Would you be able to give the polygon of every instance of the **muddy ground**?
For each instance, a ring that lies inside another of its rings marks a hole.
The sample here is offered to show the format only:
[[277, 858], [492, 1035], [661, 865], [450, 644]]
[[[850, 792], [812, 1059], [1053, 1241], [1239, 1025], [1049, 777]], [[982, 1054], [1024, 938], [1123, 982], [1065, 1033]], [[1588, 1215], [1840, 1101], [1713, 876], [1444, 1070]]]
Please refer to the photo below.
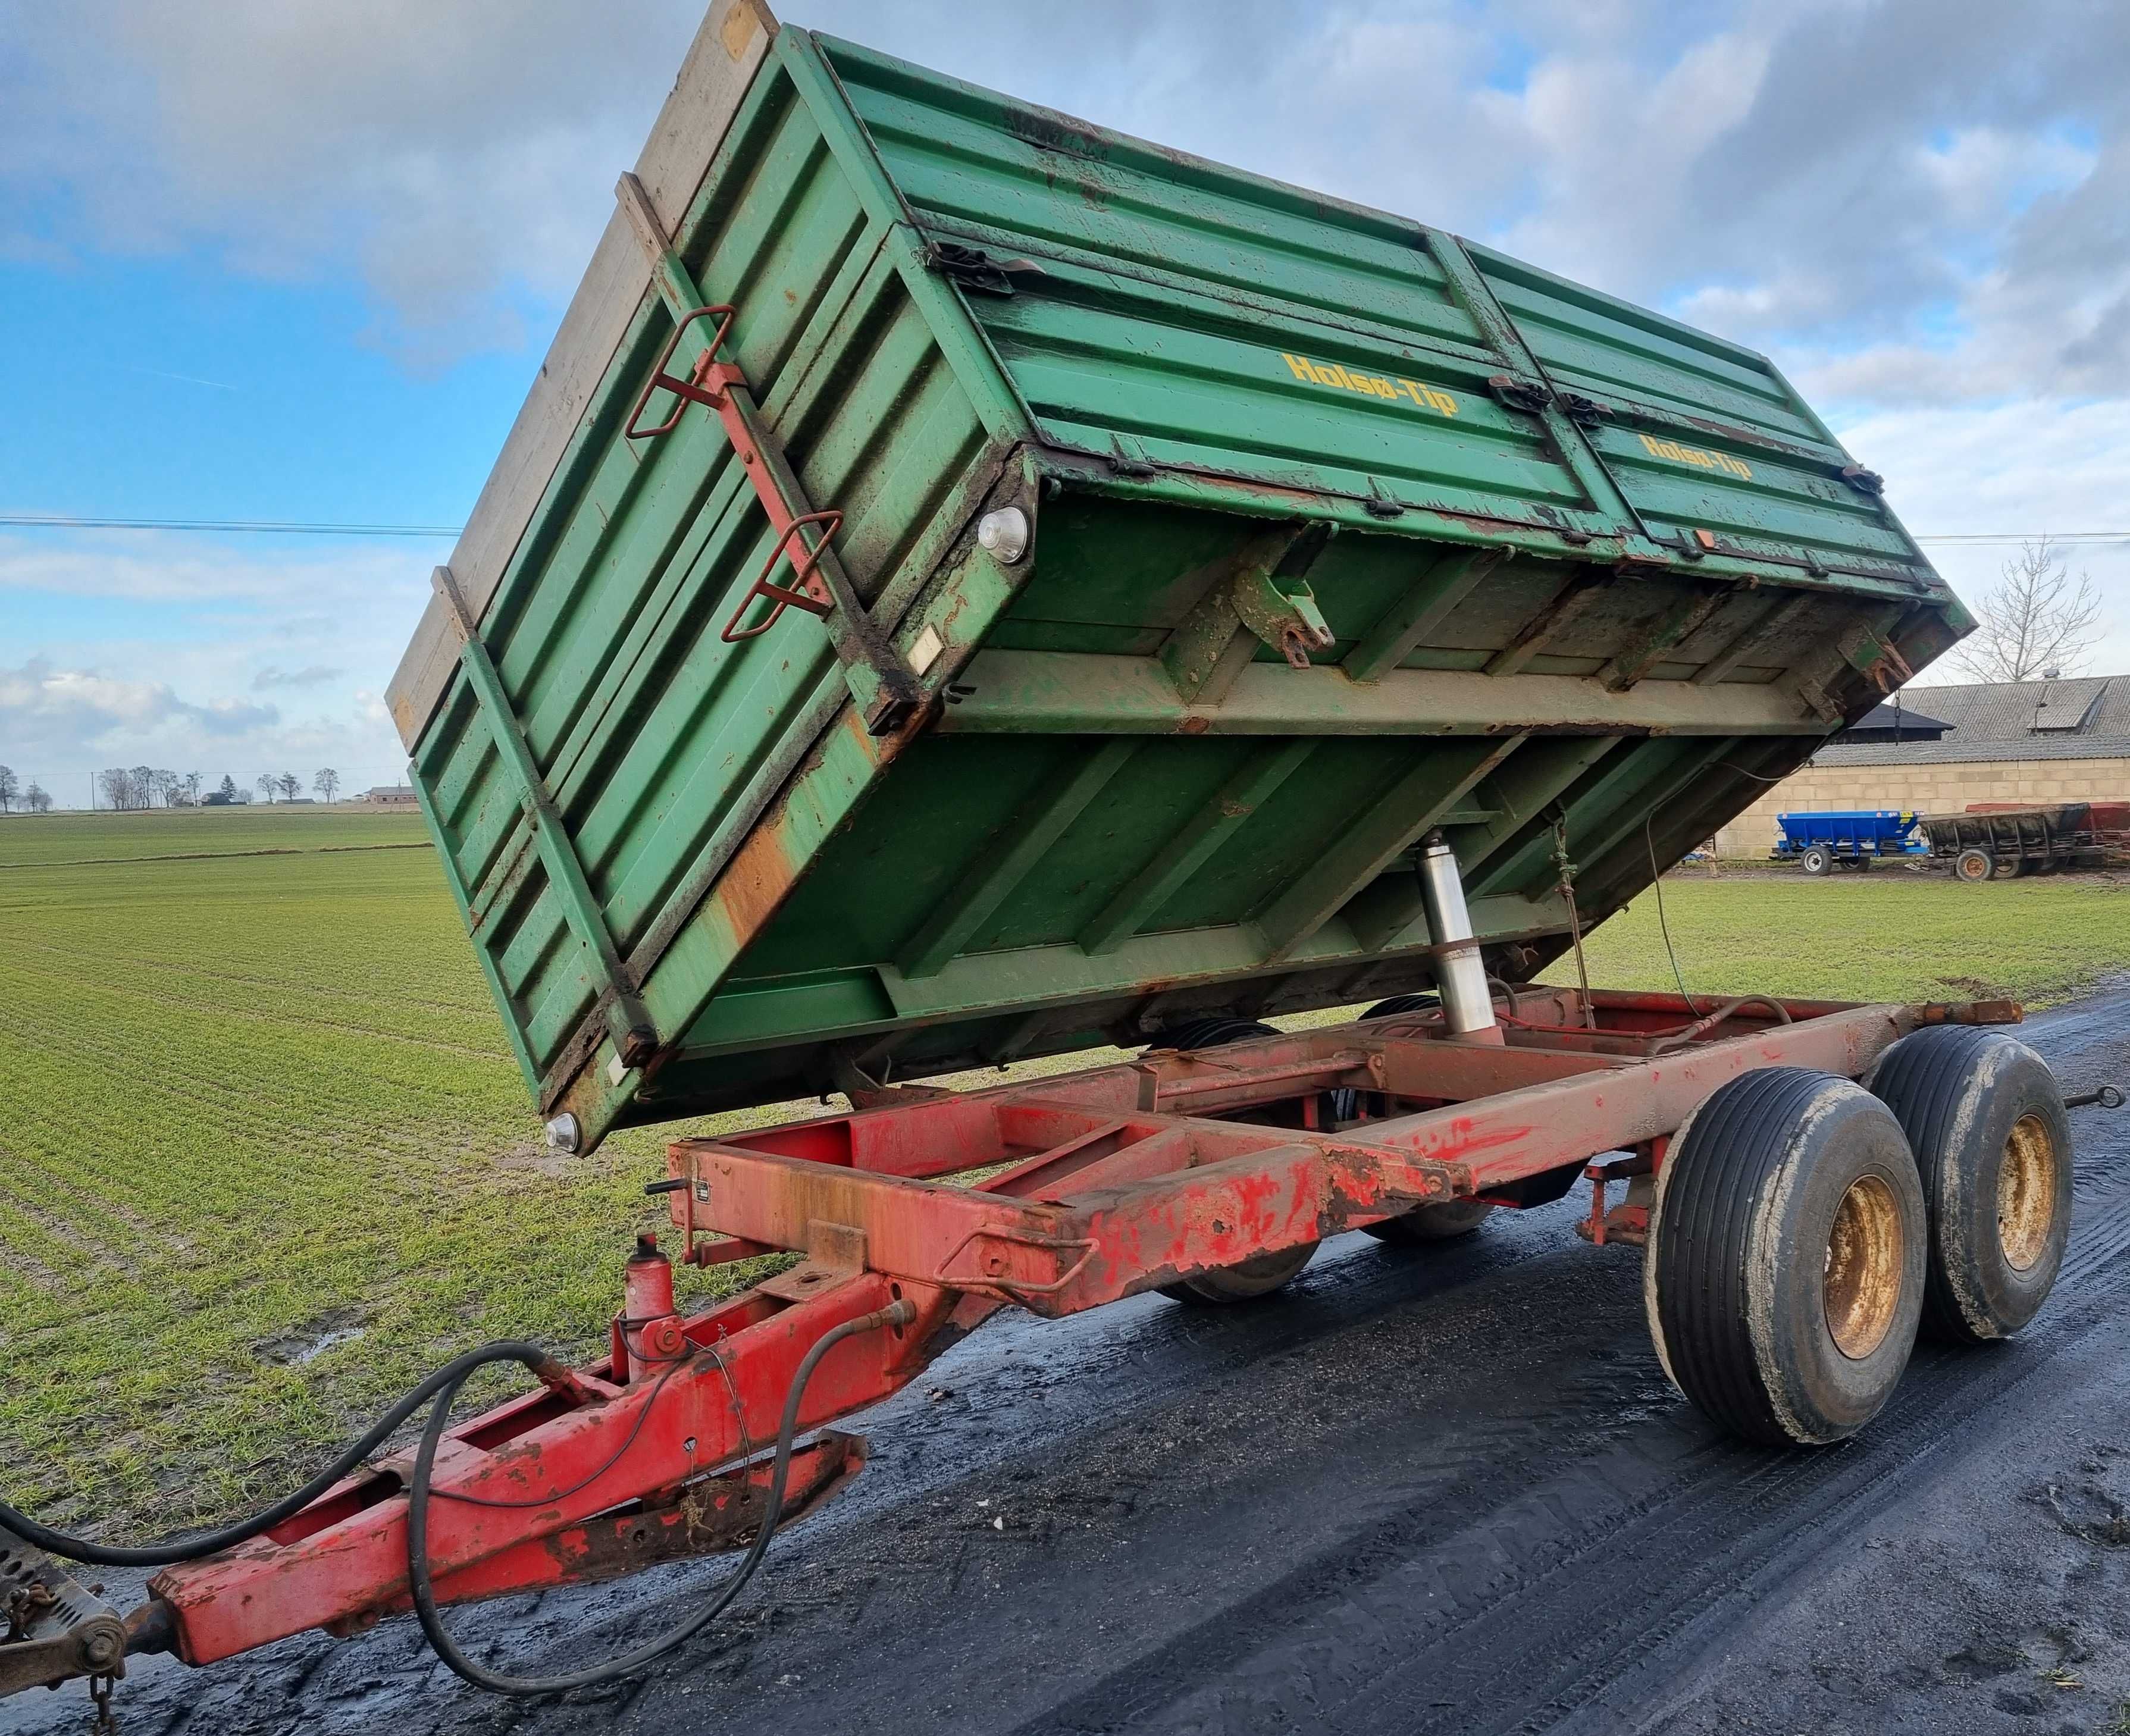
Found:
[[[1590, 1250], [1570, 1230], [1579, 1200], [1498, 1222], [1449, 1250], [1394, 1252], [1358, 1235], [1334, 1242], [1281, 1300], [1216, 1313], [1146, 1297], [1068, 1323], [998, 1319], [866, 1423], [875, 1458], [848, 1495], [783, 1536], [728, 1623], [637, 1684], [557, 1702], [497, 1702], [449, 1676], [404, 1621], [348, 1643], [307, 1638], [208, 1672], [138, 1662], [118, 1701], [127, 1736], [470, 1733], [1096, 1732], [1770, 1733], [2130, 1733], [2130, 1112], [2077, 1111], [2079, 1215], [2066, 1271], [2043, 1316], [2016, 1342], [1979, 1351], [1922, 1347], [1893, 1405], [1859, 1440], [1834, 1449], [1780, 1454], [1733, 1444], [1665, 1385], [1645, 1336], [1635, 1250]], [[617, 1591], [566, 1592], [455, 1615], [494, 1662], [557, 1665], [674, 1620], [724, 1569], [681, 1567]], [[2130, 990], [2118, 990], [2033, 1020], [2027, 1033], [2073, 1089], [2130, 1073]], [[0, 1733], [85, 1729], [79, 1685], [0, 1705]]]

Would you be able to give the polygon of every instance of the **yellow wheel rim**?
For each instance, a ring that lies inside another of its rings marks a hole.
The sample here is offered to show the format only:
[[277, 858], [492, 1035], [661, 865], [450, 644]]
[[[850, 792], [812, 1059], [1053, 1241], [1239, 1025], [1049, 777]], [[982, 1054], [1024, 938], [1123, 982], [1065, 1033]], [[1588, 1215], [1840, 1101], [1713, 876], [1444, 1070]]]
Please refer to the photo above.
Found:
[[1889, 1185], [1878, 1176], [1865, 1176], [1851, 1184], [1837, 1209], [1827, 1243], [1824, 1282], [1825, 1313], [1836, 1347], [1851, 1360], [1863, 1360], [1877, 1350], [1889, 1335], [1898, 1310], [1904, 1273], [1904, 1233], [1896, 1196]]
[[2022, 1272], [2031, 1270], [2041, 1258], [2048, 1244], [2054, 1222], [2058, 1182], [2058, 1157], [2051, 1132], [2039, 1115], [2027, 1115], [2017, 1123], [2007, 1140], [1998, 1180], [1998, 1231], [2003, 1253], [2009, 1266]]

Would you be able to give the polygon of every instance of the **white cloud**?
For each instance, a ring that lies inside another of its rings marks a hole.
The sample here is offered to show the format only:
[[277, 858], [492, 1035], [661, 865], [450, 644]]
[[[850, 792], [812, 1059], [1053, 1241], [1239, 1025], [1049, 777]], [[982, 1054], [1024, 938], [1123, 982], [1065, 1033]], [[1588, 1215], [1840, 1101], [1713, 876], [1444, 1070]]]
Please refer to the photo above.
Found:
[[[64, 801], [84, 802], [89, 775], [105, 765], [143, 763], [220, 775], [335, 766], [351, 785], [398, 780], [404, 757], [379, 695], [427, 599], [427, 563], [419, 554], [366, 545], [227, 546], [175, 534], [0, 533], [0, 607], [10, 625], [4, 651], [26, 661], [0, 670], [0, 760], [43, 780]], [[117, 623], [98, 632], [87, 621], [108, 617]], [[45, 623], [26, 635], [18, 622]]]
[[[810, 22], [961, 76], [1262, 173], [1454, 228], [1769, 351], [1892, 486], [1903, 517], [1919, 532], [2123, 529], [2130, 462], [2130, 7], [2116, 0], [2062, 0], [2040, 10], [1986, 0], [1174, 0], [993, 9], [974, 30], [962, 0], [793, 0]], [[647, 0], [623, 16], [559, 0], [378, 0], [373, 4], [93, 2], [0, 9], [0, 257], [202, 249], [236, 272], [359, 283], [375, 307], [371, 340], [419, 363], [498, 345], [539, 347], [608, 216], [614, 172], [633, 159], [700, 17], [700, 0]], [[384, 777], [398, 757], [378, 695], [425, 596], [423, 561], [396, 549], [237, 553], [206, 541], [0, 538], [0, 597], [68, 597], [193, 611], [174, 638], [127, 630], [34, 646], [56, 669], [170, 697], [165, 714], [140, 728], [210, 744], [214, 704], [269, 693], [287, 716], [252, 737], [341, 753]], [[2130, 575], [2119, 546], [2080, 553], [2130, 624]], [[1941, 567], [1970, 590], [1989, 579], [2002, 551], [1934, 548]], [[2129, 624], [2104, 654], [2130, 668]]]

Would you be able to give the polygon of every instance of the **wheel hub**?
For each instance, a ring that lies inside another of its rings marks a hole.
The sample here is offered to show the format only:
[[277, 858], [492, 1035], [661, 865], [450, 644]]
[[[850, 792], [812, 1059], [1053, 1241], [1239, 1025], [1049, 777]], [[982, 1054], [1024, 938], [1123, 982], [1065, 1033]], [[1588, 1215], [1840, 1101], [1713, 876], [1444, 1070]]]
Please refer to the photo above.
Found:
[[1836, 1213], [1827, 1248], [1824, 1282], [1825, 1311], [1831, 1337], [1844, 1356], [1858, 1362], [1870, 1356], [1884, 1341], [1898, 1312], [1903, 1276], [1903, 1234], [1898, 1202], [1891, 1188], [1879, 1176], [1865, 1175], [1851, 1184]]
[[2022, 1272], [2032, 1269], [2046, 1249], [2054, 1219], [2058, 1180], [2056, 1150], [2047, 1127], [2039, 1116], [2029, 1114], [2020, 1118], [2008, 1137], [1998, 1176], [1998, 1228], [2001, 1247], [2008, 1265]]

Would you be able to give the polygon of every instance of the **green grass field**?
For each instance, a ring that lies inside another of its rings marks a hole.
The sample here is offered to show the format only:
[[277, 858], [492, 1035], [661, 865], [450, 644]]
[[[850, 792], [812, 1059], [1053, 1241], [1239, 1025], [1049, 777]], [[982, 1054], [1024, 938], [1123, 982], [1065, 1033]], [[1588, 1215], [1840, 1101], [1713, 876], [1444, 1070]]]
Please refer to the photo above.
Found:
[[[0, 1390], [0, 1489], [64, 1524], [108, 1516], [119, 1528], [163, 1531], [254, 1503], [447, 1355], [491, 1336], [532, 1337], [582, 1354], [604, 1334], [633, 1228], [661, 1218], [639, 1190], [658, 1171], [665, 1131], [624, 1134], [585, 1161], [548, 1155], [480, 976], [415, 817], [259, 810], [0, 822], [0, 1330], [9, 1376]], [[1810, 995], [1938, 999], [1984, 990], [2050, 999], [2130, 964], [2130, 897], [2105, 879], [2029, 880], [1975, 889], [1897, 872], [1821, 883], [1758, 872], [1706, 880], [1688, 870], [1665, 888], [1679, 963], [1696, 994], [1757, 988]], [[1665, 987], [1671, 977], [1648, 894], [1592, 938], [1593, 977], [1610, 986]]]

